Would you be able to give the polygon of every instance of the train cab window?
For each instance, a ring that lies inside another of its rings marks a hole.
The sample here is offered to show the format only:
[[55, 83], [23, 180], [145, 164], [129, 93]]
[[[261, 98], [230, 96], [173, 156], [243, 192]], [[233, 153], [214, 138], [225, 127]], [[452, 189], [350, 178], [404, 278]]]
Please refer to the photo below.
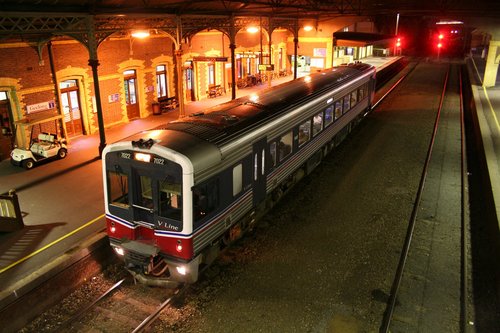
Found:
[[314, 138], [323, 128], [323, 114], [321, 111], [320, 113], [313, 117], [313, 123], [312, 134]]
[[339, 119], [341, 117], [342, 113], [342, 99], [340, 100], [335, 101], [335, 119]]
[[118, 171], [107, 171], [108, 183], [108, 200], [110, 204], [118, 206], [125, 208], [129, 208], [129, 201], [128, 196], [129, 192], [128, 185], [128, 176], [125, 174]]
[[308, 120], [300, 125], [299, 124], [298, 139], [298, 143], [299, 147], [300, 147], [310, 140], [311, 134], [311, 122], [312, 121]]
[[348, 110], [349, 112], [350, 106], [350, 94], [349, 94], [345, 96], [344, 95], [343, 102], [343, 111], [344, 115]]
[[351, 108], [355, 106], [357, 104], [358, 98], [357, 94], [357, 90], [353, 91], [350, 95], [351, 96], [350, 100], [350, 104]]
[[333, 106], [329, 106], [325, 111], [325, 118], [324, 123], [325, 128], [331, 124], [333, 122], [334, 118], [334, 111]]
[[282, 136], [279, 141], [278, 145], [279, 157], [279, 161], [282, 162], [292, 151], [292, 147], [293, 133], [291, 130], [290, 132]]
[[139, 178], [140, 186], [141, 191], [139, 195], [138, 205], [147, 208], [153, 208], [153, 195], [151, 178], [150, 177], [141, 175]]
[[158, 214], [163, 217], [174, 219], [180, 221], [181, 219], [182, 205], [182, 201], [181, 184], [177, 182], [171, 177], [167, 177], [167, 178], [158, 182], [159, 198], [159, 210]]
[[233, 168], [233, 196], [235, 196], [242, 192], [243, 185], [243, 181], [242, 164], [239, 164]]
[[269, 147], [270, 155], [271, 158], [270, 159], [271, 167], [275, 167], [277, 163], [277, 143], [275, 142], [271, 142]]
[[206, 216], [213, 212], [218, 208], [219, 204], [219, 179], [214, 179], [204, 184], [195, 186], [193, 189], [193, 218], [195, 222], [202, 220]]

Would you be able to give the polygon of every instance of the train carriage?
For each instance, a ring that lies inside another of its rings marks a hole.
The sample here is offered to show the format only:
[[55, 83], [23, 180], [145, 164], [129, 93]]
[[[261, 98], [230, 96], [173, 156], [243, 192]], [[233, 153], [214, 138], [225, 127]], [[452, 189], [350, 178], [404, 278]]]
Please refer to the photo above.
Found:
[[199, 269], [214, 260], [222, 248], [239, 237], [298, 180], [317, 166], [325, 155], [349, 133], [351, 128], [371, 107], [375, 85], [375, 68], [369, 65], [358, 63], [322, 71], [243, 98], [236, 99], [155, 129], [139, 133], [121, 142], [108, 145], [103, 152], [103, 169], [107, 230], [111, 245], [124, 260], [127, 268], [139, 281], [149, 284], [166, 286], [180, 282], [192, 283], [198, 279]]

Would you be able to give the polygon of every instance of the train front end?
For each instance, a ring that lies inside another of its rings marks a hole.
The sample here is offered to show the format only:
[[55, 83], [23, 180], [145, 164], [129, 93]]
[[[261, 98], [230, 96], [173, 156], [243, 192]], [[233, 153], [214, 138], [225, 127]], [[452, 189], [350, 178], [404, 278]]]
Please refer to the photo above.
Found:
[[107, 232], [112, 247], [125, 263], [127, 269], [142, 283], [167, 287], [182, 282], [191, 283], [196, 281], [198, 276], [199, 257], [194, 256], [192, 237], [192, 228], [191, 189], [193, 185], [193, 167], [189, 159], [173, 150], [159, 144], [153, 139], [146, 140], [139, 139], [111, 144], [103, 151], [103, 171]]

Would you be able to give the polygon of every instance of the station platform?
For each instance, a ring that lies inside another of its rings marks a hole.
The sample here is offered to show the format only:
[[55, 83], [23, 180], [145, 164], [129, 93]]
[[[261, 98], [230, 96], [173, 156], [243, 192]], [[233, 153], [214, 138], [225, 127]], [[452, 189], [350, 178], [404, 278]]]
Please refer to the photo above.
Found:
[[[484, 148], [484, 152], [493, 194], [497, 219], [500, 219], [500, 67], [496, 79], [495, 87], [484, 87], [482, 79], [484, 76], [486, 60], [480, 56], [471, 54], [468, 62], [469, 74], [470, 72], [472, 90], [475, 102], [480, 130], [482, 134], [482, 139]], [[500, 222], [498, 225], [500, 231]]]
[[[93, 244], [106, 238], [104, 231], [104, 213], [101, 162], [98, 156], [99, 134], [76, 137], [70, 140], [68, 156], [64, 159], [41, 165], [29, 170], [13, 166], [6, 160], [0, 162], [0, 193], [5, 193], [12, 189], [16, 190], [24, 217], [25, 228], [16, 232], [0, 233], [0, 310], [43, 281], [42, 277], [48, 273], [77, 260], [79, 253], [86, 253]], [[178, 109], [169, 112], [134, 120], [128, 123], [106, 129], [106, 142], [115, 142], [135, 133], [162, 125], [178, 118]], [[230, 100], [231, 95], [229, 91], [225, 95], [186, 104], [186, 114], [190, 114]], [[369, 57], [361, 61], [375, 65], [380, 70], [400, 57], [388, 58]], [[237, 90], [238, 98], [268, 87], [268, 84], [264, 84]], [[294, 78], [290, 75], [272, 81], [273, 86]], [[500, 105], [495, 105], [495, 110], [500, 111]], [[493, 90], [487, 92], [493, 94]]]

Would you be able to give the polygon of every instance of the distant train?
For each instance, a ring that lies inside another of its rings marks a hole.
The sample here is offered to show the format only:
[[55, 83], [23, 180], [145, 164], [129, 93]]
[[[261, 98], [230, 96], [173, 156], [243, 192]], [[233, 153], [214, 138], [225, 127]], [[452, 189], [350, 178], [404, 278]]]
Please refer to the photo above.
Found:
[[107, 230], [112, 248], [124, 259], [127, 268], [139, 282], [153, 285], [168, 286], [181, 282], [193, 283], [197, 281], [200, 269], [214, 260], [221, 249], [249, 230], [265, 211], [274, 205], [290, 187], [319, 164], [324, 156], [346, 137], [351, 130], [371, 108], [375, 87], [375, 69], [372, 65], [358, 63], [326, 70], [267, 89], [262, 92], [228, 102], [155, 129], [136, 134], [124, 141], [108, 145], [103, 152], [103, 171]]

